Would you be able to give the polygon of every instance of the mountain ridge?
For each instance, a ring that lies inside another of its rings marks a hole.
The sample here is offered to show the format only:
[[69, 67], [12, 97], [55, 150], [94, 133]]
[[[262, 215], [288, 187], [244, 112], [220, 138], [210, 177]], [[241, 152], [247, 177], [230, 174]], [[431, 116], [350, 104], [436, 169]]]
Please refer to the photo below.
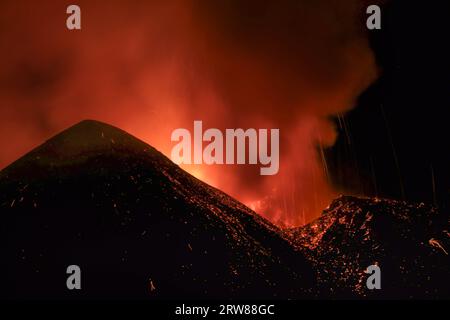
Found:
[[[430, 206], [386, 199], [343, 196], [333, 201], [318, 219], [305, 226], [291, 229], [280, 229], [230, 196], [190, 175], [154, 148], [122, 130], [100, 122], [91, 120], [81, 122], [65, 130], [31, 151], [0, 172], [0, 247], [3, 257], [0, 261], [0, 272], [6, 277], [0, 289], [0, 299], [15, 299], [259, 299], [347, 298], [354, 299], [430, 299], [450, 297], [448, 282], [449, 276], [450, 220], [448, 215]], [[364, 270], [371, 264], [379, 264], [382, 274], [382, 289], [371, 291], [366, 288]], [[79, 265], [83, 274], [81, 291], [69, 291], [65, 286], [67, 265]]]
[[[213, 297], [223, 298], [232, 297], [300, 297], [311, 291], [314, 274], [309, 264], [290, 244], [278, 228], [231, 197], [188, 174], [155, 149], [123, 131], [96, 121], [83, 121], [48, 140], [0, 172], [0, 216], [3, 220], [0, 231], [0, 247], [6, 253], [4, 262], [0, 264], [1, 271], [10, 275], [5, 289], [0, 295], [7, 295], [8, 289], [15, 297], [118, 297], [122, 298]], [[64, 266], [75, 264], [78, 260], [86, 276], [88, 289], [77, 294], [64, 289]], [[148, 290], [148, 280], [156, 290]], [[116, 279], [114, 284], [109, 282], [110, 277]]]
[[[294, 228], [289, 231], [293, 244], [305, 254], [318, 271], [318, 285], [321, 296], [328, 297], [338, 296], [348, 298], [360, 297], [390, 299], [405, 298], [429, 299], [450, 297], [450, 289], [446, 280], [450, 276], [449, 257], [446, 248], [450, 248], [450, 216], [440, 212], [436, 208], [422, 203], [410, 203], [396, 200], [347, 196], [342, 196], [333, 201], [318, 219], [303, 227]], [[379, 265], [382, 272], [382, 290], [368, 291], [365, 283], [368, 276], [364, 271], [371, 265]]]

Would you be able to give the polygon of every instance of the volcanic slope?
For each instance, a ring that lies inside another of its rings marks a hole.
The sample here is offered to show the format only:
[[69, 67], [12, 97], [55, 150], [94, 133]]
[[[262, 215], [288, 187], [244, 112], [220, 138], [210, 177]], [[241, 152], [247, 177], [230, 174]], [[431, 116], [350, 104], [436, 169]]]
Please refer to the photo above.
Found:
[[[155, 299], [180, 298], [299, 298], [311, 295], [315, 277], [310, 264], [284, 237], [280, 230], [231, 197], [189, 175], [152, 147], [119, 129], [101, 122], [86, 120], [60, 133], [15, 162], [0, 172], [0, 249], [2, 253], [0, 268], [3, 279], [0, 288], [0, 296], [9, 299], [34, 298], [74, 298], [78, 299], [107, 298], [151, 298]], [[81, 290], [68, 290], [66, 286], [66, 268], [72, 264], [81, 267]]]
[[[450, 298], [450, 259], [449, 255], [450, 245], [450, 224], [449, 215], [423, 203], [415, 204], [399, 201], [384, 199], [362, 198], [343, 196], [333, 201], [329, 208], [323, 212], [322, 216], [305, 227], [289, 230], [293, 242], [313, 264], [317, 272], [318, 291], [320, 297], [326, 298], [421, 299]], [[381, 290], [368, 290], [366, 283], [369, 275], [364, 272], [369, 265], [379, 265], [381, 272]]]

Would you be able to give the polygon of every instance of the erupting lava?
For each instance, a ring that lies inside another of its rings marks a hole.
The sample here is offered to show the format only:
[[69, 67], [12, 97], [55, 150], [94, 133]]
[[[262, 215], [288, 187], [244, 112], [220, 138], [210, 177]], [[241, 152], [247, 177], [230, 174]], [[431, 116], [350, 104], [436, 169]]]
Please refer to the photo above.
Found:
[[4, 167], [41, 141], [73, 123], [87, 118], [101, 120], [120, 127], [154, 146], [169, 156], [173, 145], [170, 138], [173, 130], [191, 125], [194, 120], [202, 120], [207, 128], [280, 128], [280, 168], [277, 176], [260, 176], [258, 166], [189, 165], [182, 168], [251, 206], [268, 219], [283, 225], [300, 225], [316, 217], [335, 195], [318, 149], [332, 145], [335, 139], [334, 123], [328, 119], [351, 108], [355, 98], [376, 76], [375, 62], [367, 41], [363, 24], [354, 23], [366, 12], [360, 0], [338, 2], [329, 0], [307, 1], [208, 1], [204, 0], [135, 2], [110, 1], [107, 5], [91, 1], [78, 1], [82, 11], [83, 30], [72, 32], [65, 28], [65, 3], [57, 4], [51, 0], [35, 2], [2, 1], [0, 12], [2, 31], [0, 46], [10, 48], [0, 52], [0, 143], [1, 150], [0, 166]]

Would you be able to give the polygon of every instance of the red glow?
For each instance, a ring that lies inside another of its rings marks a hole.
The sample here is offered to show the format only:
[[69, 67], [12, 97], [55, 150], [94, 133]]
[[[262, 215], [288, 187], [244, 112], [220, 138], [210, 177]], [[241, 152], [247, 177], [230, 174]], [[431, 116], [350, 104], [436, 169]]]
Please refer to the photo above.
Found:
[[115, 125], [144, 140], [170, 157], [171, 146], [170, 135], [175, 128], [192, 126], [193, 119], [203, 120], [205, 126], [217, 128], [280, 128], [280, 174], [269, 177], [261, 177], [257, 166], [186, 166], [187, 171], [250, 205], [270, 220], [283, 225], [299, 225], [316, 217], [336, 194], [329, 184], [317, 147], [332, 145], [335, 139], [334, 125], [327, 118], [350, 109], [355, 97], [375, 76], [374, 61], [363, 32], [357, 26], [359, 5], [357, 0], [343, 3], [328, 0], [263, 4], [259, 1], [210, 1], [192, 0], [136, 3], [115, 1], [77, 1], [82, 11], [82, 31], [68, 31], [65, 27], [65, 3], [57, 4], [53, 1], [3, 1], [0, 7], [0, 48], [0, 72], [0, 166], [3, 167], [50, 136], [80, 120], [91, 118]]

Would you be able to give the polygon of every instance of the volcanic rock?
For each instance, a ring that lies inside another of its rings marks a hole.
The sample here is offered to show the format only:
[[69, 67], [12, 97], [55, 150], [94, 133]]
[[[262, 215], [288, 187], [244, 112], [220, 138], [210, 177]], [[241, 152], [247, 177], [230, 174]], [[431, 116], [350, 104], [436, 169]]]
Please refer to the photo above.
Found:
[[[117, 128], [95, 121], [83, 121], [52, 138], [0, 172], [0, 239], [2, 283], [0, 287], [0, 297], [8, 299], [118, 298], [122, 299], [207, 298], [297, 298], [311, 295], [315, 276], [308, 261], [286, 240], [279, 229], [231, 197], [189, 175], [152, 147]], [[66, 268], [75, 264], [81, 268], [81, 290], [68, 290]]]
[[[290, 230], [293, 243], [302, 251], [314, 265], [317, 271], [318, 293], [320, 297], [325, 298], [423, 299], [450, 298], [450, 259], [449, 255], [450, 245], [450, 222], [448, 214], [441, 213], [435, 208], [422, 204], [412, 204], [401, 201], [343, 196], [337, 199], [325, 210], [320, 218], [304, 227]], [[381, 272], [381, 290], [368, 290], [366, 282], [369, 275], [364, 272], [369, 265], [379, 265]]]

